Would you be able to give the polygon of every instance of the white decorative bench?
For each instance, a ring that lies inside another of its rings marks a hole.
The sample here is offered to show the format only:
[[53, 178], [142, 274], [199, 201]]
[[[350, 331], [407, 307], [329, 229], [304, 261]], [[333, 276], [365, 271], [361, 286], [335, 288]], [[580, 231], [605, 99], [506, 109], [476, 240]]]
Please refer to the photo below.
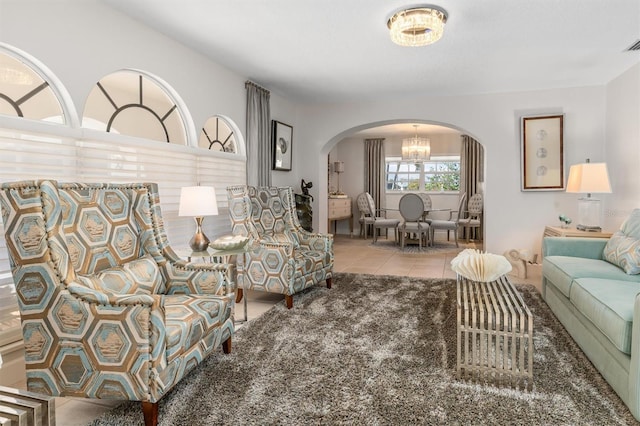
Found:
[[533, 382], [533, 319], [530, 311], [515, 288], [504, 275], [492, 281], [485, 282], [473, 281], [458, 274], [457, 283], [457, 378], [479, 382], [491, 382], [499, 386], [505, 385], [531, 390]]

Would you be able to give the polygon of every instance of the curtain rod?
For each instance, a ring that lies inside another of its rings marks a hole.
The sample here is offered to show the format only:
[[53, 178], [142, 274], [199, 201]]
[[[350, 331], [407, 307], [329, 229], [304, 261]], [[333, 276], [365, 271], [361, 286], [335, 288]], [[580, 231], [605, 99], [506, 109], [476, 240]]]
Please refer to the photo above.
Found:
[[256, 87], [256, 88], [264, 91], [268, 94], [270, 94], [270, 91], [259, 85], [249, 80], [248, 79], [245, 83], [245, 88], [249, 87], [250, 86]]

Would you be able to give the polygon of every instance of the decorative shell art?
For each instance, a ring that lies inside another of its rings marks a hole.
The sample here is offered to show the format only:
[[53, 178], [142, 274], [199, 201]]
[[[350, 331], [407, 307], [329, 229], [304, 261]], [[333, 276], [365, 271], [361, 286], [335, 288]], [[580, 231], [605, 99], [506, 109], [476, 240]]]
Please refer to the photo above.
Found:
[[512, 267], [509, 261], [503, 256], [490, 253], [484, 253], [478, 250], [470, 249], [465, 249], [456, 256], [451, 262], [452, 270], [458, 274], [470, 280], [481, 282], [490, 282], [511, 271]]
[[242, 247], [248, 242], [249, 238], [245, 236], [239, 235], [229, 235], [221, 237], [210, 243], [210, 247], [219, 250], [228, 250], [237, 249]]

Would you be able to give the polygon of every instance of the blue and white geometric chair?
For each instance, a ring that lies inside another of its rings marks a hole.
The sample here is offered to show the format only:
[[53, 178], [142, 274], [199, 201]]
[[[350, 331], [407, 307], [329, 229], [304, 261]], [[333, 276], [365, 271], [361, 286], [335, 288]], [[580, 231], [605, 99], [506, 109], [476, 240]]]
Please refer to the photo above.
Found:
[[226, 354], [231, 350], [233, 294], [232, 266], [223, 264], [190, 264], [180, 259], [169, 246], [161, 215], [157, 186], [153, 184], [102, 184], [60, 183], [50, 180], [8, 183], [1, 186], [0, 204], [22, 323], [28, 390], [49, 395], [141, 401], [146, 425], [157, 424], [158, 401], [209, 354], [221, 346]]

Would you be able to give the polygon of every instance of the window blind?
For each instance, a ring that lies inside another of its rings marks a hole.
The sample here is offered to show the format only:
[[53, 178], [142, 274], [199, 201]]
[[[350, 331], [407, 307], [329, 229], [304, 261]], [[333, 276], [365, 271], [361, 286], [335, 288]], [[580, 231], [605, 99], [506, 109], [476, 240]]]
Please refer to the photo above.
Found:
[[[62, 182], [106, 182], [115, 183], [138, 182], [154, 182], [158, 184], [163, 217], [170, 243], [175, 247], [188, 246], [188, 242], [195, 231], [193, 218], [178, 216], [178, 206], [181, 187], [201, 184], [215, 187], [219, 210], [218, 216], [204, 218], [204, 231], [210, 240], [230, 232], [226, 186], [246, 183], [246, 159], [243, 155], [211, 151], [203, 149], [140, 139], [124, 135], [112, 134], [63, 127], [31, 125], [39, 131], [27, 129], [21, 123], [21, 128], [0, 127], [0, 182], [41, 179], [55, 179]], [[4, 234], [4, 227], [0, 222], [0, 347], [21, 339], [19, 316]]]

